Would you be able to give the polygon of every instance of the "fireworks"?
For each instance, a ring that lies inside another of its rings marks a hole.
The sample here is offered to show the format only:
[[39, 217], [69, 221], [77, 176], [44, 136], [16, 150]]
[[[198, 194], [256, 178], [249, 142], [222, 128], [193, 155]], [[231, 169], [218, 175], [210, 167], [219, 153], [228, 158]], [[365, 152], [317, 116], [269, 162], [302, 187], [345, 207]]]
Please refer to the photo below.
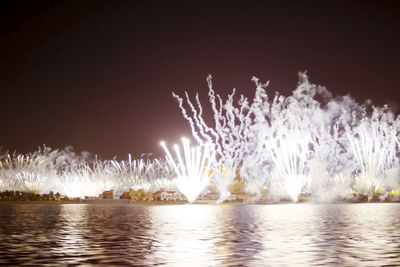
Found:
[[[398, 155], [400, 125], [399, 121], [387, 107], [379, 108], [368, 103], [358, 104], [350, 96], [334, 97], [326, 88], [312, 84], [304, 73], [299, 73], [300, 81], [297, 87], [289, 97], [276, 93], [270, 98], [267, 92], [269, 83], [262, 84], [257, 78], [252, 78], [256, 85], [256, 90], [252, 104], [245, 97], [241, 96], [236, 107], [233, 102], [234, 90], [225, 102], [212, 88], [211, 77], [208, 77], [210, 110], [214, 115], [214, 123], [211, 127], [202, 119], [203, 109], [197, 94], [195, 106], [185, 92], [185, 99], [173, 94], [178, 102], [184, 118], [188, 121], [195, 139], [200, 144], [208, 144], [219, 156], [218, 166], [229, 166], [233, 173], [241, 165], [240, 174], [247, 182], [247, 189], [250, 193], [260, 195], [262, 189], [266, 184], [270, 190], [270, 198], [289, 198], [296, 202], [301, 194], [312, 194], [321, 200], [335, 199], [341, 191], [354, 190], [371, 198], [375, 193], [399, 184], [399, 177], [393, 178], [393, 172], [387, 172], [399, 168]], [[234, 174], [228, 178], [216, 168], [214, 182], [226, 186], [233, 182]], [[384, 179], [390, 179], [391, 186]], [[220, 190], [220, 195], [224, 196], [223, 190]], [[188, 108], [183, 107], [185, 101]]]
[[[204, 109], [196, 93], [194, 102], [186, 92], [183, 98], [174, 94], [183, 116], [189, 123], [194, 140], [198, 143], [198, 147], [191, 147], [188, 139], [182, 139], [182, 152], [178, 145], [174, 145], [174, 157], [164, 142], [160, 142], [166, 153], [165, 159], [133, 158], [129, 153], [127, 160], [104, 160], [85, 154], [75, 154], [70, 147], [63, 150], [54, 150], [44, 147], [26, 155], [5, 153], [0, 156], [0, 190], [33, 190], [45, 193], [52, 191], [73, 197], [96, 196], [107, 190], [114, 190], [116, 196], [131, 189], [155, 192], [159, 190], [180, 190], [190, 203], [195, 201], [199, 194], [206, 190], [219, 195], [218, 203], [230, 198], [232, 186], [239, 181], [253, 200], [264, 195], [268, 187], [268, 197], [274, 199], [290, 199], [295, 202], [303, 195], [312, 195], [315, 200], [327, 201], [359, 194], [372, 199], [375, 195], [398, 190], [400, 183], [399, 174], [400, 120], [387, 106], [377, 107], [368, 102], [359, 104], [349, 96], [335, 97], [325, 88], [311, 83], [305, 73], [300, 73], [299, 84], [291, 95], [285, 96], [276, 92], [271, 97], [268, 91], [269, 83], [261, 83], [256, 77], [252, 79], [256, 86], [254, 97], [250, 100], [242, 95], [235, 100], [235, 90], [224, 99], [214, 91], [210, 75], [207, 79], [209, 90], [208, 94], [209, 110]], [[206, 121], [202, 115], [207, 112], [213, 114], [211, 123]]]
[[178, 188], [186, 197], [189, 202], [193, 202], [209, 183], [209, 170], [213, 163], [215, 154], [206, 146], [202, 148], [201, 147], [191, 148], [188, 139], [182, 138], [184, 157], [182, 157], [179, 146], [175, 144], [174, 148], [177, 160], [173, 158], [168, 149], [165, 142], [161, 142], [161, 146], [165, 149], [167, 159], [174, 168], [177, 174], [176, 183]]

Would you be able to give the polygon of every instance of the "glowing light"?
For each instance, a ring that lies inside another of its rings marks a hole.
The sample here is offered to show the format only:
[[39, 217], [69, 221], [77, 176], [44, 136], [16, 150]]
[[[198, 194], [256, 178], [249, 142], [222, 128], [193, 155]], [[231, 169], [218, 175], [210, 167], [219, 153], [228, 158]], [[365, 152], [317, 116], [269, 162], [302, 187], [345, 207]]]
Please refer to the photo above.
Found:
[[175, 169], [177, 176], [175, 182], [180, 191], [183, 193], [189, 202], [193, 202], [208, 184], [209, 182], [208, 171], [213, 163], [215, 154], [206, 146], [202, 148], [201, 147], [191, 148], [189, 140], [185, 138], [182, 138], [184, 157], [180, 154], [180, 149], [178, 145], [174, 145], [174, 148], [177, 160], [173, 158], [165, 144], [161, 144], [165, 151], [167, 159]]
[[[333, 200], [344, 191], [351, 189], [354, 195], [359, 193], [371, 199], [374, 195], [400, 183], [399, 177], [390, 175], [389, 170], [400, 168], [396, 150], [400, 147], [400, 117], [396, 118], [386, 105], [382, 108], [364, 104], [358, 104], [349, 96], [334, 98], [326, 88], [310, 83], [306, 73], [300, 73], [298, 85], [291, 96], [283, 96], [276, 92], [272, 99], [267, 93], [268, 82], [264, 84], [254, 77], [253, 80], [257, 87], [252, 104], [242, 95], [236, 107], [233, 102], [235, 91], [228, 95], [226, 102], [214, 91], [210, 75], [207, 80], [209, 88], [209, 100], [214, 118], [214, 126], [208, 125], [202, 117], [203, 109], [197, 94], [193, 103], [186, 92], [183, 98], [173, 93], [178, 102], [183, 116], [189, 123], [194, 139], [200, 144], [209, 144], [219, 155], [218, 166], [227, 166], [234, 172], [240, 164], [240, 176], [246, 180], [246, 190], [252, 194], [260, 194], [263, 185], [267, 184], [270, 189], [269, 197], [280, 199], [288, 196], [295, 202], [302, 193], [313, 194], [317, 200]], [[213, 181], [219, 188], [220, 195], [228, 195], [223, 192], [233, 181], [234, 175], [227, 176], [221, 169], [215, 169]], [[367, 109], [373, 110], [370, 116]]]
[[220, 194], [218, 201], [222, 202], [230, 197], [233, 186], [240, 180], [240, 193], [249, 194], [251, 201], [261, 197], [267, 197], [273, 200], [290, 199], [295, 202], [309, 196], [315, 200], [324, 202], [350, 198], [375, 200], [394, 199], [390, 195], [399, 195], [400, 175], [399, 149], [400, 145], [400, 117], [395, 115], [387, 106], [377, 107], [369, 103], [359, 104], [349, 96], [335, 97], [325, 88], [311, 83], [305, 73], [300, 73], [298, 86], [288, 96], [277, 93], [270, 95], [267, 91], [268, 83], [261, 83], [258, 78], [253, 77], [256, 88], [252, 102], [242, 95], [235, 101], [235, 90], [224, 99], [214, 91], [211, 76], [207, 78], [208, 86], [209, 111], [213, 116], [210, 124], [203, 119], [204, 110], [198, 95], [192, 100], [186, 92], [184, 97], [172, 94], [177, 100], [183, 116], [189, 123], [193, 137], [199, 146], [191, 147], [188, 139], [182, 138], [182, 148], [175, 143], [172, 155], [164, 141], [159, 142], [166, 154], [165, 159], [132, 158], [129, 153], [127, 161], [105, 160], [74, 153], [72, 149], [54, 150], [44, 147], [27, 154], [8, 153], [0, 154], [0, 190], [38, 190], [42, 193], [53, 191], [75, 197], [94, 196], [111, 189], [117, 195], [132, 189], [155, 192], [161, 189], [180, 190], [191, 203], [206, 187], [209, 192]]

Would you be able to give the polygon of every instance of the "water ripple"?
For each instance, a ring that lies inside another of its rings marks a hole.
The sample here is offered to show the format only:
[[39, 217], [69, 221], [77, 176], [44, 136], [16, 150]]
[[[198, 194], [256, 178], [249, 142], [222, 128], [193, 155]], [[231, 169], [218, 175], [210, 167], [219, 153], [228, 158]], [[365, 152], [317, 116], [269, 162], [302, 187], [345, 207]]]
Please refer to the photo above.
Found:
[[365, 266], [400, 265], [400, 204], [383, 203], [381, 204], [348, 204], [324, 205], [302, 204], [272, 205], [241, 205], [231, 206], [209, 205], [66, 205], [0, 205], [0, 265], [31, 265], [54, 266], [77, 265], [101, 265], [108, 266], [121, 265], [150, 266], [154, 265], [177, 266], [276, 266], [284, 265], [309, 266]]

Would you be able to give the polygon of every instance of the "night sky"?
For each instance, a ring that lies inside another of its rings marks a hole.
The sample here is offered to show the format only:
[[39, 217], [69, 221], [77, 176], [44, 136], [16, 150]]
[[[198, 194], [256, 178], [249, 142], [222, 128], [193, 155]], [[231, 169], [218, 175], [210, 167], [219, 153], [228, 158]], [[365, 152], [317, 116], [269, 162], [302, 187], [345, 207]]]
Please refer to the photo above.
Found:
[[158, 141], [165, 140], [170, 144], [178, 142], [181, 136], [191, 136], [189, 127], [170, 92], [182, 93], [186, 90], [193, 94], [199, 91], [205, 107], [207, 102], [207, 74], [213, 74], [215, 89], [224, 96], [235, 87], [238, 92], [250, 97], [254, 94], [254, 84], [250, 81], [253, 75], [271, 82], [270, 90], [288, 94], [296, 87], [298, 71], [307, 70], [312, 82], [323, 85], [336, 94], [350, 94], [360, 101], [370, 98], [376, 104], [388, 103], [396, 108], [400, 103], [400, 6], [397, 1], [321, 1], [314, 1], [70, 1], [1, 1], [0, 20], [1, 29], [0, 44], [0, 63], [1, 113], [0, 145], [4, 150], [29, 152], [44, 144], [53, 148], [73, 146], [76, 152], [88, 151], [104, 158], [126, 159], [129, 152], [138, 157], [143, 153], [151, 153], [155, 156], [163, 155]]

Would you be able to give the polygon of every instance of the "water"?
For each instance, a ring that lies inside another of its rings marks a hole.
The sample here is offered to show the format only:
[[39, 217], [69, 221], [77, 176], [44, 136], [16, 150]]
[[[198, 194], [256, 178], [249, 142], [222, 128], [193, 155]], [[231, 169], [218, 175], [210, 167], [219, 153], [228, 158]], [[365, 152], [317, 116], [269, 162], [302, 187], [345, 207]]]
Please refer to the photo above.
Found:
[[160, 205], [87, 205], [83, 204], [55, 205], [0, 205], [0, 265], [17, 265], [21, 264], [54, 266], [61, 265], [129, 265], [144, 266], [155, 265], [178, 266], [277, 266], [281, 265], [302, 266], [322, 265], [327, 266], [363, 266], [400, 265], [400, 205], [395, 203], [331, 204], [327, 205], [305, 204], [265, 205]]

